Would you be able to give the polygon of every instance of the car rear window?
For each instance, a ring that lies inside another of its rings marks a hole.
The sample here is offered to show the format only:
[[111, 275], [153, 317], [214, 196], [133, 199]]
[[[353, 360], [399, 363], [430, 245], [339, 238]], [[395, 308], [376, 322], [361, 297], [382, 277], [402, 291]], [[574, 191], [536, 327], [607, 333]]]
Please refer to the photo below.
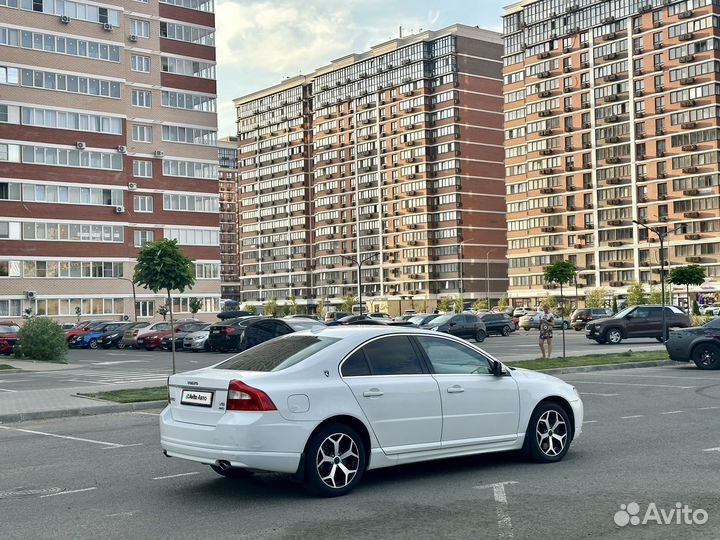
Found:
[[288, 335], [283, 337], [262, 343], [235, 356], [215, 366], [216, 369], [262, 372], [280, 371], [296, 364], [308, 358], [314, 354], [338, 341], [339, 338], [311, 335]]

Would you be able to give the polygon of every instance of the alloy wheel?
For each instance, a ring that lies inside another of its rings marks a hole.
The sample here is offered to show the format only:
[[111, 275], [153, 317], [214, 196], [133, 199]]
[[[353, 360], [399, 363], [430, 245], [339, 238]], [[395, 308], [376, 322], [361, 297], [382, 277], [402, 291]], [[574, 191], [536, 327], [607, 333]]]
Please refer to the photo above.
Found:
[[548, 410], [543, 413], [538, 420], [536, 426], [536, 437], [539, 449], [548, 457], [554, 457], [559, 455], [564, 449], [567, 442], [567, 425], [561, 414], [555, 410]]
[[607, 332], [607, 341], [611, 344], [618, 344], [622, 341], [622, 336], [621, 332], [617, 329], [612, 329]]
[[352, 482], [353, 478], [357, 475], [360, 465], [359, 451], [355, 442], [349, 435], [342, 433], [335, 433], [325, 438], [320, 445], [316, 457], [316, 465], [319, 477], [327, 487], [336, 489], [343, 488]]
[[720, 350], [712, 344], [700, 344], [693, 353], [693, 362], [701, 369], [717, 369], [720, 365]]

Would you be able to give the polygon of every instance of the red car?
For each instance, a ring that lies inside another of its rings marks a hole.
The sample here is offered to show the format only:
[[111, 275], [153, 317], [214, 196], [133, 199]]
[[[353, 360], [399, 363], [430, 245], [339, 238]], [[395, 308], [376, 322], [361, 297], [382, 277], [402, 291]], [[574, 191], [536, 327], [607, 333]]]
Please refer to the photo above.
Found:
[[65, 332], [66, 341], [68, 342], [75, 336], [84, 334], [91, 330], [93, 330], [105, 324], [114, 321], [108, 320], [91, 320], [82, 322], [77, 326]]
[[[161, 330], [163, 331], [152, 332], [141, 335], [137, 338], [137, 343], [138, 347], [143, 347], [147, 350], [152, 350], [159, 349], [163, 338], [172, 334], [171, 330]], [[185, 322], [175, 326], [175, 331], [176, 333], [188, 331], [190, 329], [195, 327], [199, 321], [193, 321], [191, 322]]]
[[4, 323], [0, 323], [0, 354], [8, 355], [12, 354], [15, 344], [17, 341], [17, 334], [20, 329], [14, 322], [8, 322]]

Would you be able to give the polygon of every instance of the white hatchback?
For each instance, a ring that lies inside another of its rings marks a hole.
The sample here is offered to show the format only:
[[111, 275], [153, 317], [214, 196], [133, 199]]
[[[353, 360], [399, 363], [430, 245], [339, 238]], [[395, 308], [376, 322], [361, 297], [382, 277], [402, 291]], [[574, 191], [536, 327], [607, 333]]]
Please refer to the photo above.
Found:
[[554, 377], [526, 370], [506, 367], [470, 343], [450, 335], [403, 327], [349, 326], [294, 333], [261, 344], [210, 367], [169, 377], [169, 403], [160, 417], [161, 446], [165, 455], [207, 464], [220, 475], [238, 477], [253, 469], [297, 474], [313, 492], [327, 497], [345, 494], [360, 482], [365, 470], [433, 459], [510, 450], [523, 450], [537, 462], [557, 462], [565, 456], [572, 440], [580, 434], [583, 420], [583, 405], [574, 387]]

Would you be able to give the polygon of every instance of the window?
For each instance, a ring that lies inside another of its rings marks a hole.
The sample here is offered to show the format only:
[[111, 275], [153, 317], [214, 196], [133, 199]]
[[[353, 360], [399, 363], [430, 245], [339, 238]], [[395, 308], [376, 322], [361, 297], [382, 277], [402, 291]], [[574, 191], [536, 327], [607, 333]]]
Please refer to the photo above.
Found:
[[136, 307], [138, 315], [138, 317], [154, 317], [155, 313], [155, 301], [140, 301], [136, 303]]
[[143, 107], [148, 108], [152, 107], [152, 93], [149, 91], [136, 90], [132, 90], [132, 105], [139, 107]]
[[438, 374], [491, 374], [492, 370], [489, 362], [486, 358], [463, 345], [447, 339], [433, 337], [417, 336], [418, 341], [430, 360], [434, 370]]
[[138, 55], [131, 55], [131, 70], [138, 72], [150, 72], [150, 58], [146, 56]]
[[146, 21], [135, 19], [130, 19], [130, 33], [139, 37], [146, 38], [150, 38], [150, 26], [148, 21]]
[[[288, 368], [310, 357], [325, 348], [337, 342], [338, 338], [314, 336], [289, 335], [282, 338], [262, 343], [237, 355], [215, 366], [216, 369], [263, 372], [278, 371]], [[273, 329], [272, 334], [277, 334]]]
[[142, 142], [151, 143], [153, 139], [152, 134], [152, 126], [140, 125], [132, 125], [132, 140], [135, 142]]
[[134, 206], [133, 207], [136, 212], [144, 212], [149, 213], [153, 212], [153, 200], [152, 196], [147, 196], [137, 195], [133, 197]]
[[422, 374], [423, 370], [422, 365], [414, 349], [410, 340], [407, 336], [394, 336], [376, 340], [363, 347], [367, 359], [371, 367], [372, 373], [377, 376], [392, 375]]
[[133, 160], [133, 176], [136, 177], [152, 178], [152, 161], [137, 160]]
[[154, 231], [134, 231], [134, 247], [141, 247], [145, 245], [145, 244], [154, 240]]
[[346, 377], [357, 376], [365, 376], [372, 375], [364, 353], [362, 349], [355, 352], [347, 359], [343, 362], [341, 369], [342, 376]]

